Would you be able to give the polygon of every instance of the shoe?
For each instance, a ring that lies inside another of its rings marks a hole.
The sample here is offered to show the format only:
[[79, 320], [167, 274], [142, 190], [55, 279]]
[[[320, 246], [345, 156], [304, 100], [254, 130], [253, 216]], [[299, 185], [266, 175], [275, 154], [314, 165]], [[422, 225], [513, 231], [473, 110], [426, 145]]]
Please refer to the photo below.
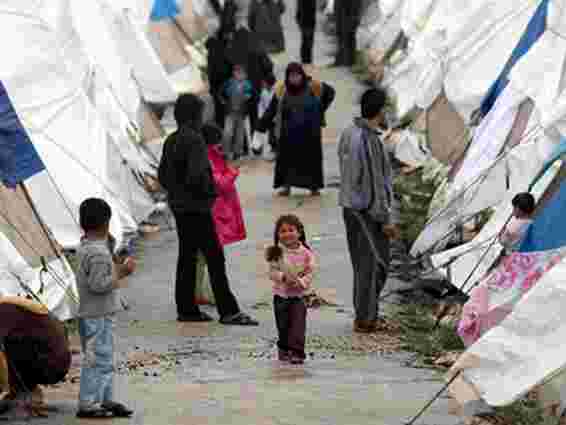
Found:
[[278, 192], [277, 195], [281, 197], [289, 197], [291, 194], [291, 190], [289, 187]]
[[123, 417], [121, 418], [129, 417], [133, 415], [134, 411], [128, 408], [124, 405], [120, 403], [109, 401], [111, 402], [104, 402], [101, 407], [113, 413], [114, 417]]
[[278, 360], [281, 362], [289, 362], [291, 359], [289, 352], [279, 349], [278, 352]]
[[317, 197], [321, 196], [321, 192], [318, 190], [312, 190], [311, 192], [311, 196], [313, 197]]
[[300, 357], [296, 355], [292, 355], [290, 361], [291, 364], [296, 365], [303, 365], [305, 361], [304, 358]]
[[252, 318], [248, 315], [242, 312], [241, 312], [232, 316], [220, 318], [220, 323], [225, 325], [248, 326], [258, 326], [259, 322]]
[[376, 330], [372, 324], [372, 321], [364, 320], [355, 320], [354, 323], [353, 327], [353, 331], [356, 333], [362, 333], [367, 334], [375, 332]]
[[112, 411], [103, 407], [94, 408], [90, 409], [80, 410], [76, 413], [76, 418], [111, 418], [115, 416]]
[[211, 316], [206, 313], [202, 312], [197, 313], [188, 315], [178, 315], [177, 320], [179, 322], [209, 322], [214, 320]]

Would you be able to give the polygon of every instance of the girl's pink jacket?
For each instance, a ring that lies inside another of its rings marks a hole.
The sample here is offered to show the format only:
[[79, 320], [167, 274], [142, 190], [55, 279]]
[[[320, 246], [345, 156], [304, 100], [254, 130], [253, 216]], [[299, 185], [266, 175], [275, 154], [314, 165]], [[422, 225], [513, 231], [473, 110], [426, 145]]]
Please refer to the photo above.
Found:
[[208, 157], [211, 164], [214, 179], [218, 193], [218, 195], [213, 206], [213, 216], [219, 241], [223, 245], [234, 243], [246, 239], [246, 231], [240, 202], [235, 183], [236, 180], [239, 175], [239, 171], [228, 166], [223, 156], [221, 145], [213, 145], [208, 147]]

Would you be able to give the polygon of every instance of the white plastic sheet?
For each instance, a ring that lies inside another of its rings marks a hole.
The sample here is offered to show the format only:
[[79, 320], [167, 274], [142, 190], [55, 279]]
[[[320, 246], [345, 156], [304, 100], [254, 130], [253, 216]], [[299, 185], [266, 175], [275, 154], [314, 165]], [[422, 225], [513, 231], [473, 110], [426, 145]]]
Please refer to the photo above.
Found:
[[459, 172], [456, 175], [451, 186], [451, 191], [456, 192], [460, 190], [476, 178], [481, 173], [492, 165], [501, 152], [506, 140], [515, 120], [520, 105], [524, 98], [522, 94], [516, 91], [511, 87], [507, 87], [499, 97], [494, 106], [483, 120], [475, 131], [473, 139], [466, 153], [465, 158]]
[[478, 366], [465, 370], [464, 375], [478, 390], [483, 399], [489, 404], [495, 406], [507, 405], [524, 395], [532, 388], [550, 378], [565, 367], [563, 342], [566, 335], [566, 322], [563, 317], [566, 298], [566, 289], [564, 282], [566, 275], [566, 261], [564, 260], [544, 275], [537, 284], [515, 307], [514, 311], [498, 326], [489, 331], [466, 352], [478, 359]]

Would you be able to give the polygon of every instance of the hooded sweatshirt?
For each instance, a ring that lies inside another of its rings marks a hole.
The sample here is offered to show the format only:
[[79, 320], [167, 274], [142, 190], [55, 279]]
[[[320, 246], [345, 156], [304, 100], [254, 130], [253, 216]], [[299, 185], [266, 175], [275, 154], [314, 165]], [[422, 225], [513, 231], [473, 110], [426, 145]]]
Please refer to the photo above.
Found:
[[216, 191], [205, 141], [201, 133], [201, 127], [202, 113], [204, 105], [195, 95], [182, 95], [177, 102], [174, 113], [178, 126], [178, 130], [167, 137], [163, 148], [163, 152], [158, 171], [159, 182], [168, 193], [168, 201], [172, 210], [176, 212], [204, 212], [211, 211], [216, 195]]
[[339, 204], [343, 207], [366, 212], [376, 221], [386, 224], [391, 221], [392, 189], [392, 171], [387, 151], [382, 141], [382, 135], [381, 131], [371, 128], [365, 119], [356, 118], [353, 124], [343, 132], [340, 139], [338, 151], [341, 173], [341, 184], [339, 196]]

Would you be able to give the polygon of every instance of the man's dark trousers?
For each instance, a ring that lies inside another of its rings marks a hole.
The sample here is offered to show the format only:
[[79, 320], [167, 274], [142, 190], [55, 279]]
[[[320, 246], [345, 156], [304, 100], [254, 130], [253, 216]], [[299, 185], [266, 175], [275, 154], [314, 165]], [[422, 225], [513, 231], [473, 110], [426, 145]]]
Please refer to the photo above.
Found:
[[206, 260], [212, 290], [216, 301], [218, 312], [221, 317], [227, 317], [237, 314], [240, 310], [236, 300], [229, 286], [226, 270], [224, 250], [218, 239], [211, 211], [199, 212], [185, 212], [173, 211], [176, 222], [179, 244], [179, 252], [176, 279], [175, 297], [178, 316], [188, 316], [198, 314], [199, 309], [195, 302], [195, 297], [197, 262], [197, 253], [201, 251]]

